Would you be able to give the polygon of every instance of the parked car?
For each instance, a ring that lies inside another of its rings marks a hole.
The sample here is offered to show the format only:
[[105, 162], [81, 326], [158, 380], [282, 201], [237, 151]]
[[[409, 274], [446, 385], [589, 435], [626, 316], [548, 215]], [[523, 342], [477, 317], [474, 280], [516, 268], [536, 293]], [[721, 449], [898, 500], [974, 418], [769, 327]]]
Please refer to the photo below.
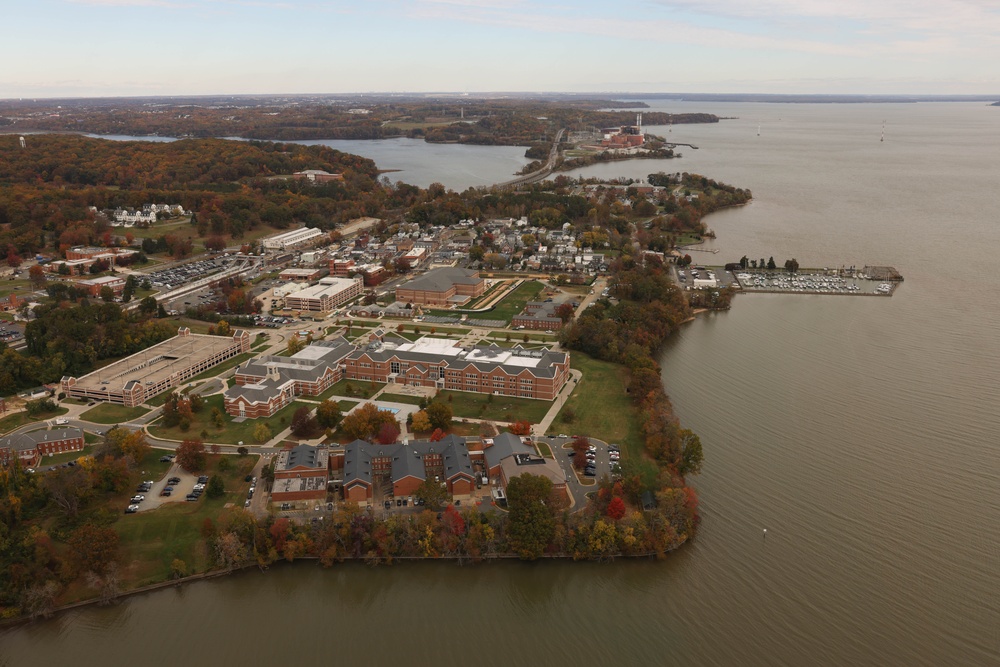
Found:
[[144, 501], [146, 496], [142, 495], [136, 495], [131, 498], [131, 503], [140, 503]]
[[139, 510], [139, 506], [136, 504], [130, 504], [130, 505], [126, 507], [125, 512], [126, 514], [135, 513]]

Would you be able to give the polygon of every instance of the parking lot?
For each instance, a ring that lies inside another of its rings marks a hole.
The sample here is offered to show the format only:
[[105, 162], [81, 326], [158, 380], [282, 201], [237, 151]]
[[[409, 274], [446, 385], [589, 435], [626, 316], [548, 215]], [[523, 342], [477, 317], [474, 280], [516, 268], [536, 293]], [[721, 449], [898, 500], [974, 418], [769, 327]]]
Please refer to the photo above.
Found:
[[[137, 503], [139, 512], [153, 510], [167, 503], [186, 501], [186, 496], [191, 493], [198, 482], [198, 476], [188, 472], [175, 463], [170, 468], [159, 480], [146, 480], [154, 482], [148, 490], [144, 491], [136, 490], [136, 494], [144, 496], [144, 500]], [[161, 495], [168, 486], [173, 487], [168, 495]], [[178, 480], [171, 485], [169, 482], [172, 478]]]
[[146, 275], [153, 286], [158, 288], [169, 289], [210, 275], [224, 269], [228, 262], [219, 258], [197, 261], [150, 273]]
[[582, 468], [578, 473], [573, 465], [575, 457], [572, 449], [565, 447], [573, 442], [575, 436], [564, 434], [556, 436], [539, 437], [538, 440], [545, 442], [549, 445], [557, 462], [561, 467], [567, 479], [567, 487], [574, 497], [574, 511], [581, 509], [587, 504], [587, 494], [596, 491], [596, 482], [606, 475], [613, 476], [615, 466], [611, 458], [612, 449], [619, 445], [609, 444], [594, 438], [587, 438], [593, 450], [593, 475], [587, 475]]

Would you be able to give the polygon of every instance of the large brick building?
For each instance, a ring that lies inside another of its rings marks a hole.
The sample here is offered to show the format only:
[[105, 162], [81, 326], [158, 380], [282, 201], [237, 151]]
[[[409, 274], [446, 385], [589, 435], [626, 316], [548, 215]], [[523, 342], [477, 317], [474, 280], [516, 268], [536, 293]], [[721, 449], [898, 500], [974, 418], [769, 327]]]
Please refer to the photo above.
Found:
[[476, 271], [452, 267], [444, 267], [432, 270], [403, 284], [396, 289], [396, 300], [405, 303], [440, 306], [460, 305], [475, 297], [482, 295], [485, 291], [486, 281]]
[[184, 326], [176, 336], [79, 378], [65, 375], [61, 381], [61, 389], [70, 397], [82, 400], [98, 400], [122, 404], [128, 407], [137, 406], [168, 389], [179, 386], [199, 373], [240, 354], [250, 352], [250, 334], [244, 330], [238, 330], [230, 337], [193, 334]]
[[329, 475], [329, 452], [325, 446], [311, 446], [301, 444], [293, 448], [280, 452], [276, 460], [271, 496], [272, 502], [285, 502], [307, 500], [326, 500]]
[[109, 287], [117, 297], [123, 293], [126, 283], [126, 278], [119, 275], [110, 275], [86, 280], [79, 280], [76, 284], [80, 287], [87, 290], [90, 295], [96, 297], [100, 295], [100, 292], [103, 287]]
[[67, 452], [80, 451], [84, 449], [85, 443], [83, 431], [78, 428], [62, 428], [64, 429], [42, 430], [8, 436], [0, 438], [0, 463], [5, 464], [16, 458], [25, 467], [37, 466], [43, 457], [56, 455]]
[[562, 328], [564, 322], [554, 313], [559, 304], [551, 302], [541, 302], [536, 301], [526, 303], [523, 312], [512, 317], [512, 326], [536, 330], [556, 330]]
[[363, 504], [371, 504], [377, 495], [382, 498], [411, 496], [426, 479], [433, 479], [445, 484], [449, 494], [460, 499], [471, 496], [475, 485], [475, 475], [464, 437], [450, 435], [437, 442], [416, 441], [405, 444], [380, 445], [358, 440], [347, 445], [344, 456], [343, 495], [345, 500]]
[[402, 384], [543, 400], [553, 400], [569, 379], [569, 353], [540, 349], [504, 348], [494, 345], [461, 348], [453, 340], [426, 336], [412, 342], [395, 336], [385, 336], [381, 338], [374, 337], [367, 347], [349, 354], [344, 362], [346, 378], [355, 380]]
[[328, 341], [316, 341], [291, 357], [266, 355], [249, 361], [237, 368], [234, 376], [236, 384], [225, 391], [224, 400], [226, 412], [233, 417], [255, 418], [268, 417], [287, 405], [298, 395], [318, 396], [342, 378], [342, 361], [356, 348], [341, 337]]

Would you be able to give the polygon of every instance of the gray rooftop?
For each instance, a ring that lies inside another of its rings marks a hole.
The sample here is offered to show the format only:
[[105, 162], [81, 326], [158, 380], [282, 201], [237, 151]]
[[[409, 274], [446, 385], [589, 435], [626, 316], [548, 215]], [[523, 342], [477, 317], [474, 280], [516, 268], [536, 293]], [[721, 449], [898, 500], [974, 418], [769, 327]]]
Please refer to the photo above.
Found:
[[442, 456], [445, 480], [450, 479], [461, 473], [473, 478], [473, 470], [464, 437], [449, 435], [437, 442], [423, 441], [413, 441], [406, 445], [397, 443], [388, 445], [375, 444], [362, 440], [355, 440], [345, 447], [344, 486], [356, 481], [371, 485], [372, 479], [371, 463], [373, 458], [391, 458], [391, 480], [395, 482], [409, 476], [426, 479], [424, 456], [435, 452]]
[[441, 292], [446, 291], [456, 284], [473, 285], [477, 284], [483, 280], [480, 276], [478, 271], [453, 267], [443, 267], [432, 270], [401, 285], [397, 288], [424, 291], [434, 291]]

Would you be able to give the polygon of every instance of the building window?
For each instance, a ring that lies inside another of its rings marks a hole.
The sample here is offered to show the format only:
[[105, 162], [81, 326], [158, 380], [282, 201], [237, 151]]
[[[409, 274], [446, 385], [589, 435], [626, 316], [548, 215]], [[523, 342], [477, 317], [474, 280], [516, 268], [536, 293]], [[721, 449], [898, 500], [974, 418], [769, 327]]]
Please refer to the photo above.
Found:
[[394, 361], [390, 362], [390, 372], [394, 374], [399, 374], [400, 372], [400, 365], [397, 361]]

